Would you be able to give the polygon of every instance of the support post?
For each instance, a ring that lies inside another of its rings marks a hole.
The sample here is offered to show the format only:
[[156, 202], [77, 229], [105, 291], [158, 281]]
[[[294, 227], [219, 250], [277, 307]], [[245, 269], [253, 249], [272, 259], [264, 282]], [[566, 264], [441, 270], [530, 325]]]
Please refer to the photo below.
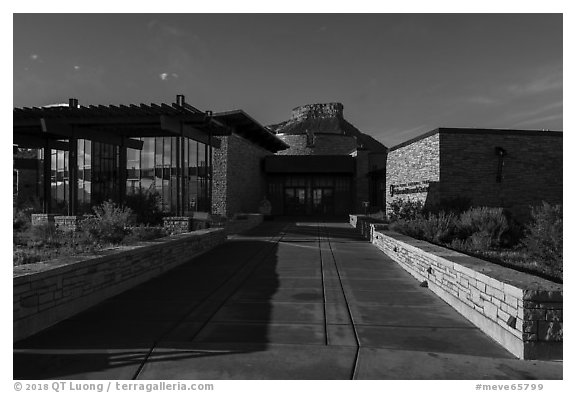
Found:
[[[182, 216], [181, 211], [180, 186], [180, 182], [179, 180], [181, 163], [180, 162], [180, 140], [179, 136], [174, 138], [175, 158], [173, 155], [176, 163], [176, 169], [175, 167], [176, 173], [175, 179], [176, 187], [176, 213], [175, 211], [176, 216]], [[171, 178], [171, 188], [172, 186], [172, 176]], [[171, 154], [174, 154], [174, 153], [171, 149]], [[182, 128], [182, 125], [179, 127]]]
[[76, 137], [70, 137], [69, 142], [70, 148], [68, 156], [69, 178], [69, 192], [68, 215], [71, 216], [75, 216], [77, 213], [78, 197], [77, 199], [78, 191], [78, 156], [77, 152], [78, 150]]
[[43, 186], [43, 213], [47, 214], [51, 213], [51, 155], [51, 150], [48, 139], [45, 139], [45, 144], [43, 148]]
[[119, 147], [118, 178], [118, 202], [121, 206], [125, 200], [126, 193], [127, 173], [127, 147], [125, 141], [126, 137], [122, 137], [122, 142]]
[[180, 176], [179, 180], [181, 193], [180, 192], [180, 197], [181, 197], [180, 201], [182, 212], [181, 216], [184, 216], [187, 208], [186, 199], [186, 188], [185, 175], [186, 169], [185, 171], [186, 166], [185, 147], [185, 143], [187, 143], [187, 140], [184, 136], [179, 137], [180, 143], [180, 161], [181, 167]]

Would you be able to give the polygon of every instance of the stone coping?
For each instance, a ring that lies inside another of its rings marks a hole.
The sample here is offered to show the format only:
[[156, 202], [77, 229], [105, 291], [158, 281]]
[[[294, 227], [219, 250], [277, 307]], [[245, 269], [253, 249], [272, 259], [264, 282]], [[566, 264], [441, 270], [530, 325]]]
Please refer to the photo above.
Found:
[[423, 240], [419, 240], [396, 232], [390, 231], [376, 230], [376, 232], [392, 238], [436, 256], [440, 259], [444, 259], [444, 264], [448, 261], [453, 263], [454, 269], [464, 271], [468, 274], [472, 272], [482, 275], [490, 279], [496, 280], [494, 284], [498, 282], [524, 290], [523, 300], [550, 301], [562, 301], [563, 284], [556, 283], [552, 281], [507, 267], [499, 265], [495, 263], [471, 256], [433, 244]]
[[146, 252], [151, 247], [161, 244], [177, 241], [184, 241], [192, 237], [202, 237], [213, 232], [223, 231], [223, 228], [211, 228], [209, 229], [203, 229], [190, 232], [175, 234], [156, 239], [146, 241], [142, 241], [129, 245], [124, 245], [116, 246], [97, 251], [93, 254], [73, 256], [68, 256], [50, 260], [16, 266], [13, 269], [13, 276], [14, 282], [22, 282], [32, 278], [36, 279], [44, 275], [48, 276], [61, 273], [75, 269], [77, 264], [94, 259], [96, 264], [100, 258], [114, 254], [124, 252], [133, 252], [131, 253]]

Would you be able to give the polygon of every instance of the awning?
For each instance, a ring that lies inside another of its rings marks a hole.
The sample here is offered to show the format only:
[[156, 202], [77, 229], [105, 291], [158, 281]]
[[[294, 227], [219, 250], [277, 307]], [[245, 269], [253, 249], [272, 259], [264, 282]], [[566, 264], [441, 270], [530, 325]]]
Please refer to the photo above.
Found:
[[266, 173], [272, 174], [277, 173], [322, 173], [355, 174], [355, 158], [351, 156], [319, 156], [281, 156], [266, 156], [264, 165]]

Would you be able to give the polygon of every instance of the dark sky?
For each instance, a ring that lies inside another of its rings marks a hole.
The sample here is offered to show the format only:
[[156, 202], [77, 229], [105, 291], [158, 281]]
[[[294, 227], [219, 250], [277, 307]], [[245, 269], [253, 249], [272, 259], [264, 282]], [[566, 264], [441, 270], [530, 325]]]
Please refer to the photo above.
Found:
[[346, 119], [361, 130], [372, 135], [389, 147], [437, 127], [449, 126], [562, 130], [562, 59], [562, 14], [235, 14], [15, 14], [13, 18], [14, 107], [35, 106], [64, 102], [70, 97], [78, 98], [82, 105], [174, 102], [176, 94], [184, 94], [188, 102], [200, 109], [217, 111], [243, 109], [264, 125], [287, 120], [293, 107], [316, 102], [342, 102]]

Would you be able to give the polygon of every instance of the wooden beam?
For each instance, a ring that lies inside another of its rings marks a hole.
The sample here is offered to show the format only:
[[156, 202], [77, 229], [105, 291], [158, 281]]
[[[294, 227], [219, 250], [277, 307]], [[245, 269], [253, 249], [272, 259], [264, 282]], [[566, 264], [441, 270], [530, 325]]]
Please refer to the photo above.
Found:
[[30, 148], [42, 148], [47, 147], [51, 149], [69, 151], [69, 146], [68, 142], [51, 139], [39, 136], [32, 135], [14, 134], [13, 137], [13, 143], [21, 147]]
[[40, 118], [40, 124], [42, 133], [46, 134], [50, 134], [60, 136], [64, 139], [70, 138], [74, 136], [74, 129], [68, 124], [59, 121], [54, 119], [50, 119]]

